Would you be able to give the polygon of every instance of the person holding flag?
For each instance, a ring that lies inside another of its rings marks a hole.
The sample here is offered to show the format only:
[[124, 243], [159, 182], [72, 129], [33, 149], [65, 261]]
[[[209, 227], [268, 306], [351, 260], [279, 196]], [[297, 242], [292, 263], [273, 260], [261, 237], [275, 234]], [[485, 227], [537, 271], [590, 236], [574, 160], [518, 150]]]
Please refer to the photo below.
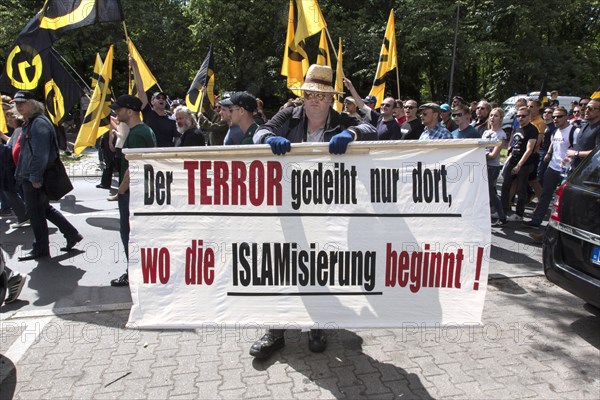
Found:
[[142, 102], [142, 112], [144, 123], [150, 127], [156, 136], [157, 147], [173, 147], [177, 138], [181, 135], [178, 133], [175, 120], [171, 119], [166, 111], [167, 107], [167, 97], [166, 93], [159, 91], [154, 93], [149, 103], [147, 93], [143, 89], [143, 84], [138, 65], [134, 57], [129, 56], [129, 63], [134, 73], [135, 81], [135, 87], [137, 90], [137, 96]]

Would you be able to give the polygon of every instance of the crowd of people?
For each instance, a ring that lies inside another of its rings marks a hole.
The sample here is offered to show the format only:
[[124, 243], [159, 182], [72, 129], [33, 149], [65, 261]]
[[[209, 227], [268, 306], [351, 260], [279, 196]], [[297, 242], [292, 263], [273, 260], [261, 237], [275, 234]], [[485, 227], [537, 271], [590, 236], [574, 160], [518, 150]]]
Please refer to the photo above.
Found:
[[[360, 97], [349, 78], [343, 78], [350, 95], [345, 97], [333, 88], [333, 72], [329, 66], [311, 65], [301, 88], [302, 97], [288, 100], [270, 120], [265, 115], [262, 102], [249, 92], [238, 92], [218, 98], [214, 108], [206, 107], [199, 113], [192, 112], [182, 101], [170, 102], [165, 92], [155, 92], [150, 99], [142, 89], [135, 95], [121, 95], [112, 105], [111, 129], [102, 137], [101, 146], [104, 169], [98, 188], [111, 189], [113, 173], [118, 172], [117, 194], [107, 199], [118, 201], [121, 239], [128, 258], [129, 226], [129, 164], [120, 151], [126, 148], [268, 144], [277, 156], [291, 151], [291, 143], [310, 142], [328, 142], [331, 154], [344, 154], [349, 143], [361, 140], [429, 140], [473, 138], [502, 143], [488, 148], [486, 153], [492, 225], [499, 226], [521, 221], [530, 228], [539, 228], [546, 215], [553, 193], [568, 171], [600, 144], [600, 100], [584, 98], [569, 111], [552, 101], [546, 106], [536, 98], [520, 98], [515, 105], [516, 117], [510, 130], [503, 129], [504, 109], [484, 99], [469, 103], [459, 96], [454, 96], [450, 104], [426, 103], [419, 105], [416, 100], [385, 97], [377, 110], [375, 96]], [[83, 237], [49, 202], [43, 191], [43, 170], [59, 156], [51, 122], [44, 116], [43, 106], [30, 92], [20, 91], [12, 98], [3, 99], [3, 106], [10, 130], [4, 138], [1, 188], [2, 215], [14, 213], [17, 219], [10, 228], [19, 229], [31, 225], [36, 236], [31, 251], [18, 260], [38, 259], [49, 255], [47, 219], [56, 225], [65, 236], [66, 244], [62, 250], [70, 251]], [[284, 345], [283, 330], [270, 330], [254, 344], [249, 353], [258, 358], [265, 358]], [[309, 348], [315, 352], [323, 351], [327, 343], [325, 332], [313, 329], [309, 336]], [[536, 196], [538, 201], [531, 220], [524, 221], [525, 206]], [[110, 282], [114, 286], [129, 286], [128, 274], [126, 270], [123, 275]], [[137, 64], [130, 58], [137, 88], [143, 87]], [[334, 108], [335, 99], [343, 100], [344, 111], [338, 113]], [[501, 150], [508, 149], [508, 156], [501, 166]], [[499, 175], [503, 178], [500, 195], [496, 189]], [[22, 277], [12, 283], [23, 286]]]

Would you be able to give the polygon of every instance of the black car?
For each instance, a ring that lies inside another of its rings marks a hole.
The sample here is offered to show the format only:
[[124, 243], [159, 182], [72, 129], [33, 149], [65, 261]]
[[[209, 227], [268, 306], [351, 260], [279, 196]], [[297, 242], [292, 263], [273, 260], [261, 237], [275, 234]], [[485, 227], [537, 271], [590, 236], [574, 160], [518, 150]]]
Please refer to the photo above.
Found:
[[543, 244], [543, 257], [544, 271], [548, 280], [577, 296], [595, 307], [600, 309], [600, 147], [597, 147], [579, 166], [559, 188], [556, 193], [552, 211]]

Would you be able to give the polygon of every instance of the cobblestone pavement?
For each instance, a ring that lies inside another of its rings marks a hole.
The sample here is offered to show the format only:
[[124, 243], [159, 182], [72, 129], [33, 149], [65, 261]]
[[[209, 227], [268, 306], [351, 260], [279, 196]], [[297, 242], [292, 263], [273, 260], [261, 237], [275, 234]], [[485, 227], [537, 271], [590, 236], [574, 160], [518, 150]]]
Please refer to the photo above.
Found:
[[403, 329], [332, 331], [326, 352], [319, 354], [310, 353], [307, 347], [307, 334], [287, 331], [287, 346], [267, 361], [254, 360], [248, 353], [249, 345], [262, 333], [254, 329], [223, 330], [213, 326], [193, 331], [144, 331], [124, 329], [128, 314], [126, 310], [4, 320], [1, 324], [0, 353], [4, 355], [0, 363], [1, 399], [77, 398], [162, 398], [224, 398], [228, 399], [247, 398], [307, 399], [322, 398], [444, 398], [477, 399], [535, 398], [600, 399], [600, 319], [584, 310], [580, 300], [548, 282], [543, 276], [490, 280], [482, 327], [462, 327], [451, 325], [425, 329], [418, 322], [405, 324]]

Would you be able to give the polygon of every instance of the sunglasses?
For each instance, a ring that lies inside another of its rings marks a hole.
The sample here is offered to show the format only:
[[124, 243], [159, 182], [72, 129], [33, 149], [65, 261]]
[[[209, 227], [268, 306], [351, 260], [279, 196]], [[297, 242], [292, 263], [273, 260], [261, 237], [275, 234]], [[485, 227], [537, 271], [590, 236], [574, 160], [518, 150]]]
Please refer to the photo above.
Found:
[[596, 111], [600, 110], [600, 107], [592, 107], [590, 106], [586, 108], [589, 111]]
[[517, 118], [526, 118], [530, 115], [517, 115]]
[[381, 107], [393, 107], [393, 104], [383, 103], [382, 102]]
[[552, 118], [555, 119], [559, 119], [564, 117], [567, 115], [553, 115]]
[[461, 113], [453, 113], [452, 116], [453, 118], [460, 117], [461, 117], [465, 114]]
[[582, 112], [580, 111], [573, 111], [573, 114], [579, 114]]
[[404, 106], [404, 109], [414, 109], [417, 107], [415, 106]]
[[308, 100], [315, 99], [319, 101], [322, 101], [327, 98], [327, 95], [322, 93], [307, 93], [305, 92], [304, 94], [304, 98]]

